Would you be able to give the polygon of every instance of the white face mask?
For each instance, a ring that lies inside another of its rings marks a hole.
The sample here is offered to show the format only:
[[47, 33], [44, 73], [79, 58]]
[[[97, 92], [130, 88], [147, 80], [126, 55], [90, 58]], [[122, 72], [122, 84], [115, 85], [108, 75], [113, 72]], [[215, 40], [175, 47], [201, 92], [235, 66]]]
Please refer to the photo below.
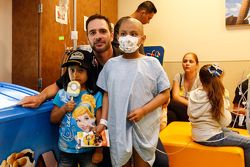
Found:
[[139, 48], [138, 43], [139, 38], [137, 37], [135, 37], [128, 35], [124, 36], [119, 37], [118, 42], [119, 40], [119, 46], [120, 50], [124, 52], [125, 53], [133, 53]]

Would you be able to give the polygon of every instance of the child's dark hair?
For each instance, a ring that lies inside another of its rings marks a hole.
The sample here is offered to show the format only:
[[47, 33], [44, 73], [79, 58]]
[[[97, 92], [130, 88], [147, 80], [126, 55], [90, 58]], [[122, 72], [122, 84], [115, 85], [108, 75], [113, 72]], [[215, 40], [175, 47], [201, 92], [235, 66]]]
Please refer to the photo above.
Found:
[[97, 93], [98, 89], [98, 88], [96, 84], [97, 80], [97, 71], [94, 67], [93, 65], [90, 69], [85, 69], [87, 70], [87, 74], [88, 78], [86, 82], [87, 91], [91, 94], [95, 95], [93, 94]]
[[[96, 84], [97, 80], [98, 73], [97, 72], [96, 66], [92, 63], [94, 63], [94, 57], [90, 56], [92, 57], [91, 60], [87, 61], [86, 61], [88, 65], [87, 69], [86, 67], [79, 66], [87, 71], [87, 76], [88, 78], [85, 84], [86, 84], [87, 91], [91, 94], [96, 94], [99, 89]], [[66, 92], [68, 84], [70, 81], [68, 71], [68, 66], [67, 68], [67, 77], [65, 77], [65, 81], [63, 83], [63, 87]], [[76, 51], [83, 52], [85, 51], [79, 50]], [[72, 53], [74, 52], [73, 50]]]
[[[87, 74], [88, 78], [86, 82], [87, 91], [91, 94], [93, 95], [96, 94], [99, 89], [96, 84], [97, 80], [97, 72], [95, 68], [93, 66], [93, 69], [85, 69], [87, 70]], [[68, 84], [70, 81], [69, 76], [67, 76], [66, 80], [68, 81], [63, 82], [63, 87], [66, 92]], [[68, 67], [67, 70], [68, 72]]]
[[217, 65], [207, 64], [208, 65], [204, 65], [200, 70], [199, 74], [200, 80], [204, 89], [207, 93], [210, 103], [211, 101], [212, 108], [211, 110], [213, 118], [219, 121], [222, 115], [222, 111], [224, 107], [224, 97], [225, 89], [220, 78], [221, 78], [223, 71]]

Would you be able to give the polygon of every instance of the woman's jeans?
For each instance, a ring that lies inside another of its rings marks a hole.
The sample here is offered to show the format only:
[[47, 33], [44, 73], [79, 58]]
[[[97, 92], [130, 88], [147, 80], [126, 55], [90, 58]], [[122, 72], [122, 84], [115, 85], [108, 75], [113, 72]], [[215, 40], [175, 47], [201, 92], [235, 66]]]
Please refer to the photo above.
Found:
[[212, 137], [206, 141], [198, 142], [197, 143], [208, 146], [236, 146], [240, 147], [244, 149], [245, 167], [250, 167], [250, 137], [248, 137], [238, 134], [238, 133], [226, 128], [223, 128], [223, 132]]
[[78, 167], [78, 163], [80, 166], [81, 167], [95, 167], [98, 165], [93, 164], [92, 161], [92, 151], [84, 153], [67, 153], [60, 151], [59, 163], [59, 167]]

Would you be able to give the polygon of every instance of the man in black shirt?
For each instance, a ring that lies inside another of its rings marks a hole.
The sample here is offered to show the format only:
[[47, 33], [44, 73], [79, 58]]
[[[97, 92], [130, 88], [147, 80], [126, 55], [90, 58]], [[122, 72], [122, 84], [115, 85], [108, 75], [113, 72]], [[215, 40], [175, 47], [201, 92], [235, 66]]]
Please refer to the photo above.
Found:
[[[90, 16], [86, 23], [87, 35], [89, 42], [90, 45], [93, 51], [92, 52], [94, 59], [95, 66], [96, 66], [97, 73], [98, 75], [103, 66], [109, 58], [119, 55], [120, 55], [119, 49], [113, 48], [111, 43], [113, 40], [113, 32], [110, 21], [105, 17], [101, 15], [93, 15], [91, 16]], [[35, 108], [40, 106], [40, 104], [46, 100], [54, 97], [59, 89], [65, 88], [67, 85], [69, 81], [67, 70], [56, 82], [51, 85], [50, 85], [43, 90], [39, 95], [33, 96], [28, 96], [23, 99], [22, 100], [19, 104], [25, 107]], [[91, 28], [90, 30], [88, 24], [91, 24]]]

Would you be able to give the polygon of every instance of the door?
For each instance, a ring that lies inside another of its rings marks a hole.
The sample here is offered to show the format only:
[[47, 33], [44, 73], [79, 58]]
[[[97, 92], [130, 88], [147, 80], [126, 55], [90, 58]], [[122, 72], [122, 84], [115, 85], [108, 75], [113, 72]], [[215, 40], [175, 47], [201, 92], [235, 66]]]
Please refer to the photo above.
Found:
[[12, 0], [12, 40], [12, 83], [16, 84], [31, 88], [37, 90], [38, 86], [37, 87], [38, 71], [38, 15], [37, 10], [38, 0]]
[[[56, 21], [55, 17], [56, 8], [59, 4], [59, 0], [21, 0], [13, 0], [13, 48], [12, 79], [13, 83], [34, 89], [40, 91], [57, 80], [60, 76], [62, 71], [61, 66], [62, 63], [65, 58], [65, 52], [67, 47], [72, 47], [73, 43], [70, 36], [73, 29], [73, 0], [69, 0], [68, 19], [68, 24], [61, 24]], [[84, 16], [89, 16], [96, 13], [100, 13], [110, 18], [110, 19], [114, 24], [117, 19], [117, 0], [77, 0], [77, 26], [78, 36], [77, 45], [88, 44], [86, 33], [84, 30]]]
[[105, 16], [109, 18], [112, 23], [115, 24], [117, 20], [118, 10], [118, 0], [100, 0], [101, 4], [101, 9], [100, 13]]
[[[40, 36], [39, 59], [39, 77], [42, 81], [42, 89], [53, 83], [60, 77], [61, 73], [61, 65], [65, 57], [65, 53], [66, 47], [73, 47], [73, 43], [70, 36], [72, 30], [73, 32], [73, 0], [69, 1], [68, 20], [68, 24], [60, 24], [55, 21], [55, 6], [59, 4], [59, 0], [54, 1], [42, 0], [41, 1], [43, 7], [43, 11], [40, 15]], [[83, 31], [84, 21], [84, 16], [88, 16], [95, 13], [99, 13], [100, 9], [100, 0], [77, 0], [77, 21], [78, 41], [77, 39], [78, 44], [87, 44], [87, 40], [85, 32]], [[59, 40], [59, 37], [63, 37], [65, 40]]]

